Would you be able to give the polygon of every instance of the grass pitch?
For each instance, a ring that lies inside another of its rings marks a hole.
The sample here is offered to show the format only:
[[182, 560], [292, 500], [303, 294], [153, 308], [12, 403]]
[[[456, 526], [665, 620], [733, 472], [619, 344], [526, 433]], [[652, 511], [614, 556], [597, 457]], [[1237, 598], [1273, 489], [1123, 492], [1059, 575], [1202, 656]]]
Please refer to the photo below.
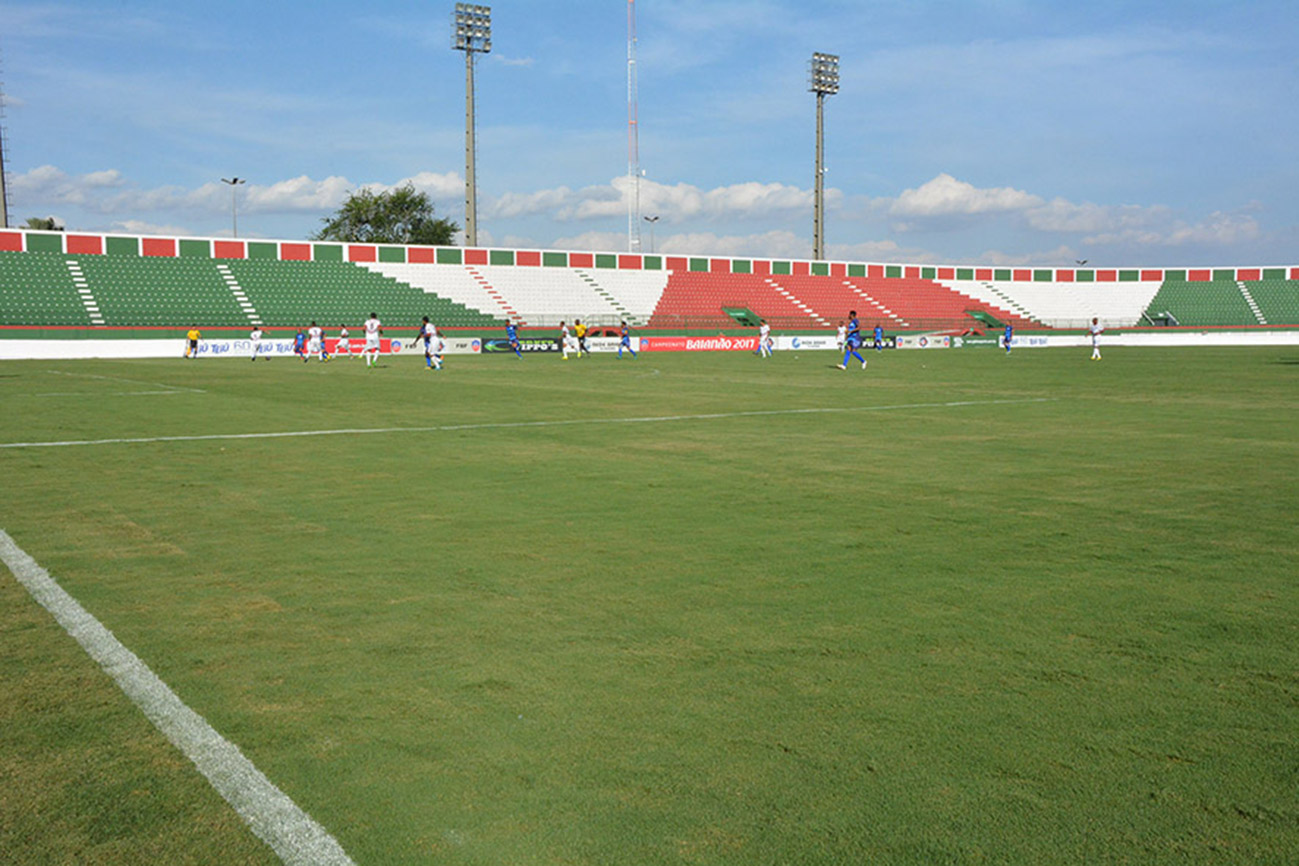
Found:
[[[362, 863], [419, 863], [1288, 862], [1299, 847], [1299, 537], [1299, 356], [1294, 349], [1110, 350], [1099, 364], [1079, 350], [872, 353], [870, 370], [835, 371], [830, 353], [646, 355], [635, 360], [451, 357], [441, 374], [406, 356], [369, 371], [358, 360], [306, 366], [294, 361], [8, 362], [0, 367], [0, 443], [419, 428], [306, 437], [184, 439], [0, 450], [0, 525], [94, 615]], [[270, 862], [274, 857], [5, 571], [0, 574], [0, 850], [22, 862]]]

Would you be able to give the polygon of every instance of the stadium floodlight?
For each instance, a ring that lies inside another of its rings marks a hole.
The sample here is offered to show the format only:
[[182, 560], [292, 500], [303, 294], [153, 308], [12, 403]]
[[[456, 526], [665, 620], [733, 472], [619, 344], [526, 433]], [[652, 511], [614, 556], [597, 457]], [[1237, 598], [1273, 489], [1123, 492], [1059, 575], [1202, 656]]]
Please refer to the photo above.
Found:
[[651, 216], [644, 216], [643, 219], [650, 225], [650, 251], [651, 255], [654, 251], [654, 230], [655, 224], [662, 218], [658, 215]]
[[816, 116], [816, 160], [814, 184], [814, 243], [813, 260], [824, 260], [824, 132], [823, 113], [825, 96], [838, 94], [839, 88], [839, 56], [815, 52], [809, 66], [809, 90], [816, 94], [817, 103]]
[[489, 53], [491, 49], [491, 10], [489, 6], [456, 2], [453, 15], [452, 44], [453, 49], [463, 51], [466, 58], [466, 141], [465, 246], [477, 246], [476, 191], [476, 149], [475, 134], [476, 118], [474, 98], [474, 53]]
[[237, 185], [246, 184], [246, 178], [233, 177], [229, 179], [225, 178], [221, 178], [222, 182], [230, 185], [232, 198], [232, 237], [238, 238], [237, 225], [236, 197], [235, 193]]

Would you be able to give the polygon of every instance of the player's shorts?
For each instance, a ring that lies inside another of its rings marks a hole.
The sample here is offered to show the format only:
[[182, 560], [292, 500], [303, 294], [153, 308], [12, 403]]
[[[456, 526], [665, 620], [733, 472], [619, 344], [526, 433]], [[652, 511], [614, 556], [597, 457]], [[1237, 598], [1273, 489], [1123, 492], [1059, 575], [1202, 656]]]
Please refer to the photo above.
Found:
[[308, 343], [307, 349], [308, 353], [317, 353], [321, 352], [322, 346], [320, 340], [313, 340]]
[[367, 351], [373, 349], [379, 351], [381, 347], [379, 338], [366, 338], [365, 348]]
[[859, 348], [862, 344], [861, 338], [857, 336], [852, 336], [850, 335], [844, 344], [846, 349], [854, 349]]

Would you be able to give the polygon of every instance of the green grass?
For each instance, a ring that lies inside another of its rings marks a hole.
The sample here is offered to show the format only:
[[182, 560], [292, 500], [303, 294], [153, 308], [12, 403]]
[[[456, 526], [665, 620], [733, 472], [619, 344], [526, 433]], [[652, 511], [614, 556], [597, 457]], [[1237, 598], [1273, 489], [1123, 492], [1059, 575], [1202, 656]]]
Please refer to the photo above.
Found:
[[[0, 526], [362, 863], [603, 863], [1290, 862], [1299, 845], [1299, 543], [1294, 529], [1299, 486], [1299, 352], [1273, 349], [1111, 350], [1096, 364], [1084, 350], [901, 352], [872, 355], [869, 372], [833, 370], [829, 353], [645, 355], [634, 361], [450, 357], [442, 374], [400, 357], [373, 371], [349, 360], [310, 368], [293, 361], [8, 362], [0, 367], [0, 442], [703, 415], [838, 407], [846, 411], [291, 438], [181, 441], [0, 451]], [[173, 862], [262, 862], [271, 855], [49, 618], [5, 575], [0, 607], [0, 848], [27, 862], [147, 862], [161, 846]], [[168, 396], [124, 396], [160, 384], [201, 390]]]

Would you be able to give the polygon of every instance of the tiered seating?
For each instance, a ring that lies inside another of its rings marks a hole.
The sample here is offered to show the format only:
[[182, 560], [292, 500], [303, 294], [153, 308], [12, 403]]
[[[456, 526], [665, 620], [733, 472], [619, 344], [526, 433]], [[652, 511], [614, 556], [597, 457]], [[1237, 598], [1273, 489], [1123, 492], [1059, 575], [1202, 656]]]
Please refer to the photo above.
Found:
[[533, 268], [477, 266], [475, 270], [498, 292], [509, 306], [520, 314], [528, 325], [534, 327], [556, 326], [559, 322], [580, 318], [590, 323], [615, 322], [628, 316], [628, 310], [608, 294], [599, 292], [589, 280], [583, 278], [584, 271], [556, 268]]
[[1264, 280], [1245, 282], [1246, 287], [1257, 304], [1263, 317], [1269, 325], [1299, 325], [1299, 280]]
[[760, 276], [752, 275], [673, 271], [648, 325], [655, 328], [673, 328], [730, 327], [736, 324], [722, 309], [728, 307], [744, 307], [766, 319], [776, 328], [822, 326], [787, 297], [780, 294]]
[[864, 296], [854, 284], [841, 277], [776, 275], [762, 278], [767, 282], [784, 289], [809, 307], [817, 326], [832, 327], [846, 318], [848, 311], [856, 310], [863, 321], [879, 320], [881, 324], [891, 328], [906, 327], [905, 320], [893, 310], [872, 302]]
[[417, 324], [425, 314], [442, 327], [494, 324], [492, 319], [446, 299], [433, 296], [391, 278], [350, 263], [237, 260], [227, 260], [226, 264], [255, 307], [263, 322], [269, 325], [302, 325], [311, 319], [326, 324], [360, 322], [373, 311], [385, 322]]
[[247, 325], [249, 320], [220, 275], [212, 261], [203, 259], [155, 258], [90, 255], [65, 257], [77, 261], [98, 304], [106, 324], [125, 326], [172, 326], [199, 323], [209, 326], [230, 325]]
[[[465, 311], [457, 316], [467, 324], [498, 324], [510, 313], [497, 297], [492, 296], [483, 285], [462, 265], [386, 263], [372, 263], [365, 266], [369, 270], [406, 284], [428, 295], [433, 295], [457, 305]], [[446, 321], [447, 326], [457, 326], [453, 321]]]
[[1180, 325], [1197, 326], [1240, 325], [1259, 325], [1258, 320], [1235, 282], [1223, 280], [1218, 281], [1190, 282], [1182, 280], [1166, 280], [1147, 307], [1147, 315], [1155, 319], [1169, 311]]
[[[857, 287], [860, 291], [905, 320], [912, 329], [954, 329], [970, 327], [977, 324], [966, 312], [972, 310], [981, 311], [1004, 323], [1009, 323], [1018, 328], [1031, 328], [1040, 326], [1032, 320], [978, 299], [954, 291], [932, 281], [918, 278], [848, 278], [848, 282]], [[869, 321], [869, 315], [858, 306], [858, 311]]]
[[0, 325], [90, 325], [90, 317], [77, 292], [63, 255], [56, 253], [35, 252], [31, 253], [0, 252]]
[[[599, 288], [618, 300], [617, 304], [627, 311], [628, 323], [642, 327], [648, 323], [663, 293], [669, 278], [669, 271], [621, 271], [604, 269], [577, 271]], [[614, 324], [610, 321], [599, 324]]]
[[1095, 316], [1107, 327], [1128, 327], [1136, 325], [1161, 284], [1153, 281], [1072, 283], [1050, 282], [941, 281], [945, 286], [985, 302], [1009, 309], [1022, 317], [1031, 318], [1044, 325], [1057, 328], [1085, 328]]

